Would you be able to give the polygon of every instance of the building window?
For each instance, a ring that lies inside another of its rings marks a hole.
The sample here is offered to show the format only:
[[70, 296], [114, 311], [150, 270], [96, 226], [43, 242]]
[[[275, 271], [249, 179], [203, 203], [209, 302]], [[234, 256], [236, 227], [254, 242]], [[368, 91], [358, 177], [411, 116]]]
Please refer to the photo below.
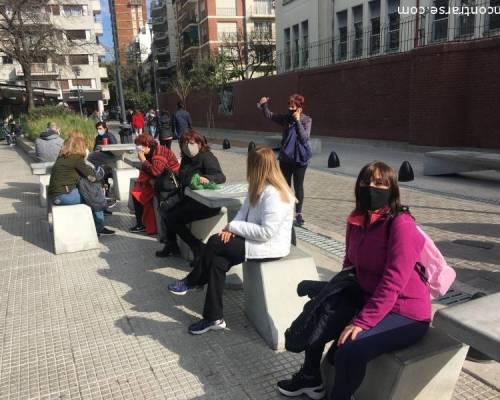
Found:
[[[475, 15], [469, 15], [463, 14], [465, 15], [458, 15], [457, 18], [456, 28], [456, 32], [455, 36], [458, 38], [470, 37], [474, 35], [475, 25]], [[461, 7], [473, 7], [475, 2], [472, 0], [461, 0]]]
[[63, 11], [63, 15], [67, 17], [75, 17], [86, 16], [87, 14], [87, 8], [86, 6], [78, 5], [63, 5], [62, 7]]
[[216, 0], [216, 15], [218, 16], [227, 17], [236, 16], [236, 1], [234, 0]]
[[57, 16], [61, 15], [60, 14], [60, 9], [59, 5], [47, 5], [45, 8], [46, 13]]
[[89, 65], [89, 59], [88, 55], [69, 55], [69, 64], [72, 65]]
[[70, 86], [68, 80], [61, 80], [59, 81], [58, 82], [59, 88], [62, 90], [69, 90]]
[[87, 31], [85, 30], [67, 30], [66, 32], [66, 36], [68, 40], [72, 41], [73, 40], [86, 40], [87, 38]]
[[209, 39], [208, 34], [208, 27], [205, 25], [204, 24], [201, 28], [201, 42], [204, 43], [208, 42]]
[[13, 64], [13, 60], [12, 57], [8, 56], [3, 56], [1, 57], [2, 63], [3, 64]]
[[207, 17], [206, 7], [205, 0], [200, 0], [199, 3], [199, 8], [200, 20], [205, 19], [203, 18]]
[[302, 66], [307, 66], [309, 61], [309, 42], [308, 35], [309, 37], [308, 30], [308, 21], [306, 20], [301, 23], [302, 35]]
[[237, 23], [235, 22], [218, 22], [217, 27], [218, 41], [229, 41], [236, 40], [237, 38]]
[[337, 13], [338, 38], [338, 49], [337, 60], [340, 61], [345, 60], [347, 57], [348, 35], [347, 32], [347, 10]]
[[65, 65], [67, 64], [66, 60], [66, 56], [62, 55], [53, 55], [51, 58], [52, 63], [59, 65]]
[[[488, 15], [489, 21], [488, 20], [487, 30], [492, 31], [499, 31], [500, 29], [500, 14], [496, 13], [494, 13]], [[490, 0], [490, 7], [493, 7], [497, 11], [500, 7], [500, 0]]]
[[353, 30], [354, 34], [353, 39], [353, 57], [356, 58], [363, 56], [363, 5], [352, 8], [353, 18]]
[[272, 38], [272, 23], [269, 21], [259, 21], [254, 23], [254, 38], [259, 40], [270, 39]]
[[[448, 0], [434, 0], [434, 6], [438, 8], [438, 13], [434, 17], [432, 33], [432, 41], [440, 41], [447, 40], [448, 36], [448, 13], [447, 15]], [[443, 7], [446, 9], [441, 10], [441, 7]]]
[[398, 12], [399, 0], [388, 0], [388, 16], [389, 24], [386, 43], [386, 50], [389, 52], [398, 51], [400, 44], [400, 15]]
[[370, 45], [370, 55], [374, 55], [380, 53], [380, 0], [376, 0], [369, 2], [370, 22], [370, 42], [369, 47]]
[[285, 59], [285, 68], [286, 70], [290, 69], [291, 65], [291, 43], [290, 28], [288, 28], [284, 30], [284, 47], [285, 51], [284, 55]]
[[91, 79], [73, 79], [72, 82], [72, 87], [86, 87], [91, 88], [92, 83]]
[[299, 43], [300, 39], [299, 34], [299, 25], [297, 24], [292, 27], [292, 67], [294, 68], [298, 68], [299, 66]]

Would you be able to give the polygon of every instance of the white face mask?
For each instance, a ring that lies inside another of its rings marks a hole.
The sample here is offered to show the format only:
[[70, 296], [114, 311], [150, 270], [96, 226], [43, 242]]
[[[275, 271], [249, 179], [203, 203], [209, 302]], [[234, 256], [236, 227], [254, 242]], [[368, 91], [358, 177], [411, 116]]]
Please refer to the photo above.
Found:
[[105, 130], [98, 130], [97, 132], [99, 136], [103, 136], [106, 132]]
[[190, 144], [192, 143], [188, 143], [183, 146], [183, 150], [186, 155], [191, 158], [194, 158], [199, 153], [200, 149], [198, 144], [196, 143]]

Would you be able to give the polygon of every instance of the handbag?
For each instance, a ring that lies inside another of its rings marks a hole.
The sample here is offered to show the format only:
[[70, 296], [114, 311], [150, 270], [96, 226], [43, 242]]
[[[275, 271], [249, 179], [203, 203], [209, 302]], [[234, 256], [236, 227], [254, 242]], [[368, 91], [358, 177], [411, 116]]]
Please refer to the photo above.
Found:
[[312, 151], [308, 143], [309, 142], [303, 143], [299, 140], [298, 135], [296, 128], [297, 122], [294, 122], [289, 128], [287, 136], [281, 147], [281, 153], [291, 160], [293, 160], [301, 165], [305, 165], [311, 159], [312, 155]]
[[182, 199], [182, 190], [180, 185], [174, 173], [170, 170], [166, 170], [163, 174], [158, 177], [155, 182], [155, 190], [158, 197], [159, 205], [159, 210], [161, 214], [167, 213], [173, 209]]

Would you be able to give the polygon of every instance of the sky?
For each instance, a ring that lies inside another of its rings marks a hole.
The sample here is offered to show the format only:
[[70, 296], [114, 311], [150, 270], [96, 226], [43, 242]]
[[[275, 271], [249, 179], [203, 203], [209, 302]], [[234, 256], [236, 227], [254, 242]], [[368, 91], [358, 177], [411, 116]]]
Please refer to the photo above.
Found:
[[[107, 52], [106, 59], [107, 61], [111, 61], [114, 55], [113, 52], [113, 40], [111, 26], [111, 19], [109, 9], [109, 4], [108, 0], [100, 0], [101, 4], [101, 13], [104, 29], [104, 33], [101, 39], [101, 44], [106, 47]], [[149, 14], [150, 0], [146, 0], [147, 2], [148, 16]]]

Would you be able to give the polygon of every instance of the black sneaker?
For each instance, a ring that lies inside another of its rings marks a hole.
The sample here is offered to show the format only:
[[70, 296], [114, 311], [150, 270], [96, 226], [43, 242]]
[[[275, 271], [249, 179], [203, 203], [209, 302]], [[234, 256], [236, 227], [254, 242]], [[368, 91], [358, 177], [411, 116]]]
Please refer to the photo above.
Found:
[[156, 257], [162, 258], [167, 257], [171, 255], [176, 256], [180, 255], [180, 250], [177, 244], [175, 243], [171, 243], [167, 242], [162, 250], [155, 253]]
[[145, 232], [145, 226], [143, 225], [136, 225], [132, 227], [128, 230], [132, 233], [140, 233]]
[[99, 235], [114, 235], [115, 233], [115, 231], [105, 228], [103, 228], [99, 233]]
[[302, 216], [302, 214], [296, 214], [296, 217], [294, 223], [295, 226], [299, 226], [299, 227], [303, 226], [305, 221], [304, 220]]
[[321, 377], [308, 376], [303, 374], [302, 370], [293, 375], [291, 379], [279, 381], [277, 384], [279, 392], [285, 396], [294, 397], [302, 395], [307, 395], [310, 399], [317, 400], [325, 398], [325, 391], [323, 386]]

